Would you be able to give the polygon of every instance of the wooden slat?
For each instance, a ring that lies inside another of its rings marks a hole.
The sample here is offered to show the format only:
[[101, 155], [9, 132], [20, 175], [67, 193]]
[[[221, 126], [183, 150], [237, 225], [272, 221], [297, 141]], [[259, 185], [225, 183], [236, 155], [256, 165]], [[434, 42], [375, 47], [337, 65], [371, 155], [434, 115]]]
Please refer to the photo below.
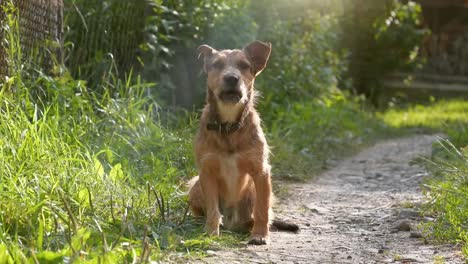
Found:
[[[416, 74], [412, 74], [413, 78], [413, 79], [420, 80], [435, 82], [448, 83], [466, 83], [468, 86], [468, 77], [466, 76], [454, 75], [442, 75], [434, 74], [422, 73], [418, 73]], [[401, 80], [405, 78], [409, 75], [408, 74], [400, 73], [393, 73], [386, 76], [386, 79], [392, 79]]]
[[404, 81], [407, 75], [399, 73], [395, 73], [386, 77], [383, 82], [383, 86], [387, 88], [406, 89], [411, 89], [432, 90], [452, 92], [468, 92], [468, 77], [460, 76], [447, 76], [427, 74], [417, 74], [412, 76], [412, 80], [408, 81]]
[[423, 7], [439, 8], [450, 7], [468, 7], [468, 1], [466, 0], [421, 0], [417, 1], [420, 2]]
[[384, 81], [384, 87], [388, 88], [392, 88], [413, 89], [430, 90], [458, 92], [468, 92], [468, 84], [465, 85], [461, 84], [450, 84], [438, 83], [418, 81], [413, 81], [408, 84], [407, 84], [402, 81]]

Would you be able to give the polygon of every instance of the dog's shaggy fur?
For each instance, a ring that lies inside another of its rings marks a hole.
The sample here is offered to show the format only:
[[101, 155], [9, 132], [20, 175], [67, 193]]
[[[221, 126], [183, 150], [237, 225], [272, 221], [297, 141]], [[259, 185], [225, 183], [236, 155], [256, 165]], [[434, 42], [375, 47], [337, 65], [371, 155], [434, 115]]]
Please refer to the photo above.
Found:
[[272, 217], [272, 202], [273, 198], [269, 160], [269, 148], [262, 130], [260, 117], [255, 109], [255, 98], [254, 81], [256, 76], [265, 68], [271, 52], [271, 44], [254, 41], [241, 50], [216, 50], [206, 45], [200, 46], [198, 50], [200, 55], [204, 60], [204, 70], [207, 74], [207, 98], [205, 107], [201, 118], [199, 130], [195, 140], [195, 156], [200, 175], [190, 180], [189, 197], [189, 204], [193, 215], [206, 217], [206, 229], [209, 234], [218, 235], [220, 223], [229, 230], [244, 231], [251, 231], [250, 244], [267, 244], [269, 239], [269, 228]]

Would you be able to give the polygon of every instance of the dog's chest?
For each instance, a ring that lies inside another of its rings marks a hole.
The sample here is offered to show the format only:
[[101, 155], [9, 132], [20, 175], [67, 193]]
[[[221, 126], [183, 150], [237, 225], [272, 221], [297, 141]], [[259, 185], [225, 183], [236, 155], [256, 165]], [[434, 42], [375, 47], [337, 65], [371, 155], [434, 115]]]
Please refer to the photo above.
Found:
[[237, 154], [232, 154], [234, 155], [229, 155], [223, 156], [219, 158], [220, 172], [220, 177], [224, 184], [226, 192], [221, 194], [227, 202], [234, 201], [238, 197], [240, 192], [244, 189], [246, 183], [245, 176], [247, 175], [243, 175], [240, 169], [238, 164], [239, 158]]
[[223, 180], [228, 189], [230, 185], [231, 186], [236, 186], [239, 179], [239, 175], [238, 160], [237, 155], [233, 154], [234, 155], [229, 155], [222, 157], [221, 156], [219, 160], [220, 166], [220, 173]]

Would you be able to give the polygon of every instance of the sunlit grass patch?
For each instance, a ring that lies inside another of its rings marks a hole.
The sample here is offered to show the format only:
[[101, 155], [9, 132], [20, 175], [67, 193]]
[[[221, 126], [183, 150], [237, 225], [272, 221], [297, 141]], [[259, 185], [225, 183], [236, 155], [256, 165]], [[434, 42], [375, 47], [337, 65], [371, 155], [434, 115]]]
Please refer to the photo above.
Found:
[[355, 152], [359, 148], [373, 143], [376, 139], [390, 136], [393, 132], [370, 111], [365, 111], [364, 102], [340, 93], [308, 101], [301, 101], [271, 108], [265, 119], [268, 124], [267, 132], [269, 141], [272, 148], [272, 159], [274, 173], [284, 179], [304, 180], [316, 175], [325, 169], [332, 167], [334, 162], [338, 159]]
[[458, 122], [468, 124], [468, 101], [459, 99], [460, 100], [441, 101], [428, 105], [417, 105], [401, 109], [395, 108], [388, 110], [381, 115], [383, 121], [391, 126], [399, 128], [412, 127], [423, 127], [435, 129], [443, 129], [447, 126], [452, 125]]
[[407, 108], [395, 108], [379, 114], [379, 117], [387, 124], [391, 127], [402, 129], [412, 128], [425, 129], [434, 132], [442, 132], [447, 134], [451, 140], [456, 146], [461, 147], [468, 145], [468, 101], [461, 99], [455, 99], [453, 100], [446, 100], [440, 101], [427, 105], [418, 105]]

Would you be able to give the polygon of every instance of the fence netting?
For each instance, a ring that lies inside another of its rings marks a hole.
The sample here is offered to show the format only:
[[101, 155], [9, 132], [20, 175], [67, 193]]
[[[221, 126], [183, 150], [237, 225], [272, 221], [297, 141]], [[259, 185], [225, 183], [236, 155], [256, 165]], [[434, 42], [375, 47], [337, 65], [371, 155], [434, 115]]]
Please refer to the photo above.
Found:
[[[46, 43], [53, 43], [51, 42], [61, 43], [63, 32], [62, 28], [63, 18], [63, 0], [0, 0], [0, 22], [2, 26], [0, 33], [0, 38], [2, 42], [0, 46], [0, 76], [9, 75], [8, 71], [9, 67], [4, 39], [8, 25], [6, 25], [6, 6], [12, 4], [19, 18], [18, 22], [19, 26], [19, 35], [21, 50], [25, 57], [32, 54], [34, 50], [40, 50], [44, 51], [46, 47]], [[42, 51], [40, 55], [43, 66], [48, 67], [52, 64], [51, 58], [51, 54], [45, 54]], [[47, 50], [53, 53], [58, 59], [61, 55], [60, 44]], [[14, 30], [10, 28], [9, 30]]]

